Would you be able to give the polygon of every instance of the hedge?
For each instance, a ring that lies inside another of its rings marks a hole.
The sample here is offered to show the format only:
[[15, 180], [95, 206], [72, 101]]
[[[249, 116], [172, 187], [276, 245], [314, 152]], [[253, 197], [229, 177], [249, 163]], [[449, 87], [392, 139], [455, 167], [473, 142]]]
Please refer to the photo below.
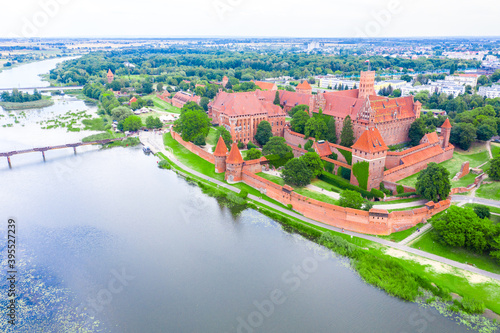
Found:
[[358, 162], [353, 165], [352, 173], [356, 178], [358, 180], [359, 186], [363, 189], [367, 190], [367, 187], [369, 175], [369, 163], [366, 161], [361, 161], [363, 162]]
[[338, 150], [344, 157], [347, 162], [348, 165], [351, 165], [352, 163], [352, 152], [348, 151], [338, 148], [337, 148]]
[[342, 178], [347, 180], [350, 181], [351, 175], [351, 170], [346, 168], [340, 167], [339, 168], [337, 172], [337, 175], [342, 177]]
[[415, 195], [417, 195], [417, 193], [415, 192], [406, 192], [408, 193], [403, 193], [395, 195], [397, 197], [407, 197]]
[[364, 197], [368, 199], [371, 199], [375, 197], [381, 197], [379, 193], [372, 193], [357, 186], [355, 186], [349, 183], [343, 179], [339, 177], [330, 174], [326, 172], [324, 172], [319, 176], [318, 177], [319, 179], [324, 181], [339, 188], [344, 189], [352, 190], [358, 192]]
[[324, 160], [322, 160], [323, 163], [326, 171], [330, 172], [328, 173], [332, 173], [334, 172], [335, 164], [332, 163]]

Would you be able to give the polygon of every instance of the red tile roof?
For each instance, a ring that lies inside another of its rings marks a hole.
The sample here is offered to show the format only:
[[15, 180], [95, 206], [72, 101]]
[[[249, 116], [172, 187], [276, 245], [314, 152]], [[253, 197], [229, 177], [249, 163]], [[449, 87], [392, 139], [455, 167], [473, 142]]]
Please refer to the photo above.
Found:
[[413, 96], [402, 97], [396, 98], [385, 98], [378, 96], [370, 95], [370, 104], [371, 108], [375, 111], [375, 123], [385, 122], [396, 119], [414, 117], [415, 113], [413, 107]]
[[137, 101], [137, 98], [134, 97], [133, 96], [129, 102], [130, 104]]
[[364, 131], [360, 137], [354, 144], [351, 148], [365, 152], [373, 153], [388, 150], [388, 148], [384, 142], [380, 133], [377, 128], [372, 128]]
[[439, 139], [436, 132], [431, 132], [433, 133], [428, 133], [423, 136], [427, 139], [427, 141], [428, 143], [433, 144], [439, 142]]
[[452, 128], [451, 124], [448, 118], [447, 117], [445, 121], [441, 126], [441, 128]]
[[235, 141], [232, 145], [229, 155], [227, 158], [226, 163], [231, 164], [241, 164], [244, 162], [241, 154], [236, 142]]
[[220, 112], [230, 116], [261, 114], [266, 114], [269, 116], [286, 115], [284, 111], [279, 106], [275, 105], [271, 102], [267, 101], [262, 97], [259, 98], [255, 92], [231, 93], [221, 92], [216, 97], [211, 106]]
[[310, 84], [309, 84], [307, 80], [303, 81], [302, 83], [298, 84], [296, 88], [298, 89], [307, 90], [312, 90], [312, 88]]
[[414, 153], [407, 156], [401, 158], [401, 161], [406, 165], [412, 165], [420, 162], [425, 160], [443, 153], [443, 149], [438, 145], [436, 145]]
[[264, 90], [272, 90], [274, 88], [275, 84], [276, 83], [269, 82], [257, 81], [253, 81], [258, 87]]
[[228, 150], [224, 141], [222, 138], [222, 136], [220, 136], [218, 140], [214, 154], [214, 156], [220, 156], [218, 157], [226, 156], [228, 151]]
[[332, 152], [330, 149], [329, 143], [326, 141], [319, 143], [316, 140], [313, 144], [313, 147], [318, 154], [319, 156], [323, 157], [328, 156], [332, 154]]

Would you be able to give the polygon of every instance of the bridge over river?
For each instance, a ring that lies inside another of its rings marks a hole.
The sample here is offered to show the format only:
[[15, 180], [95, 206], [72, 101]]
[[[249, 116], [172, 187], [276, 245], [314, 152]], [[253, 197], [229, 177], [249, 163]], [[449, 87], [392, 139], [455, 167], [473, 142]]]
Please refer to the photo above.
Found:
[[20, 150], [5, 152], [0, 152], [0, 157], [6, 157], [10, 168], [12, 168], [11, 160], [10, 157], [15, 155], [36, 152], [41, 152], [45, 162], [45, 152], [51, 150], [61, 149], [68, 148], [73, 148], [75, 155], [76, 153], [76, 147], [83, 146], [101, 144], [107, 144], [116, 141], [121, 141], [127, 137], [123, 137], [121, 138], [109, 139], [103, 140], [99, 140], [88, 142], [82, 142], [66, 144], [62, 145], [52, 146], [43, 147]]

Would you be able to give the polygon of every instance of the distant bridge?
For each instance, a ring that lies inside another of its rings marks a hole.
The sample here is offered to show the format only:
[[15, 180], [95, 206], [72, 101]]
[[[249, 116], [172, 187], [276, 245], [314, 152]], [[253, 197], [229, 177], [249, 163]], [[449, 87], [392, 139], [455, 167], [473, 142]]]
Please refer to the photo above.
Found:
[[66, 86], [56, 87], [50, 86], [48, 87], [26, 87], [20, 88], [16, 87], [10, 88], [0, 88], [0, 92], [5, 91], [11, 91], [15, 89], [25, 92], [26, 91], [31, 91], [36, 89], [37, 90], [41, 92], [46, 91], [53, 91], [76, 90], [83, 89], [83, 86]]
[[75, 155], [76, 153], [76, 147], [83, 146], [99, 144], [107, 144], [116, 141], [121, 141], [127, 137], [122, 138], [109, 139], [103, 140], [99, 140], [88, 142], [81, 142], [62, 145], [34, 148], [22, 150], [12, 151], [0, 153], [0, 157], [6, 157], [10, 168], [12, 168], [10, 157], [15, 155], [36, 152], [41, 152], [45, 162], [45, 152], [51, 150], [67, 148], [73, 148]]

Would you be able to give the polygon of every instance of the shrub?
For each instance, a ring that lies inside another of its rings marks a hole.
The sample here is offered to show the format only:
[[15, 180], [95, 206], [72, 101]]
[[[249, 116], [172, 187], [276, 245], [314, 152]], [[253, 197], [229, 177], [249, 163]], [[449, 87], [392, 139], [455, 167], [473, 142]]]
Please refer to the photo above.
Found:
[[351, 177], [351, 170], [347, 169], [348, 168], [339, 167], [337, 175], [338, 175], [345, 179], [349, 181]]
[[487, 218], [489, 218], [491, 214], [490, 213], [490, 208], [486, 206], [482, 205], [475, 205], [473, 208], [474, 211], [478, 217], [482, 219]]
[[248, 194], [249, 193], [245, 190], [241, 190], [238, 194], [239, 197], [242, 198], [247, 198]]
[[169, 162], [165, 160], [161, 160], [158, 164], [158, 167], [164, 169], [171, 169], [171, 166]]
[[372, 193], [374, 197], [382, 198], [384, 197], [384, 193], [382, 191], [375, 189], [377, 188], [372, 188], [370, 192], [371, 193]]
[[237, 145], [239, 149], [243, 149], [245, 146], [245, 144], [241, 141], [239, 141]]
[[404, 193], [404, 189], [403, 185], [397, 185], [396, 189], [397, 193], [398, 194], [402, 194]]
[[247, 149], [258, 148], [252, 141], [249, 141], [247, 144]]
[[407, 193], [397, 194], [396, 197], [408, 197], [413, 196], [418, 194], [415, 192], [405, 192]]
[[483, 302], [467, 296], [465, 296], [462, 301], [461, 306], [464, 311], [468, 313], [472, 313], [479, 314], [483, 313], [485, 309], [485, 306]]
[[292, 204], [287, 204], [287, 208], [290, 210], [294, 209], [293, 208]]
[[304, 150], [308, 150], [308, 149], [312, 148], [313, 142], [312, 140], [308, 140], [304, 146]]
[[330, 184], [342, 189], [346, 189], [356, 191], [360, 193], [364, 197], [368, 199], [371, 199], [375, 197], [371, 192], [364, 190], [359, 187], [355, 186], [351, 184], [345, 180], [337, 176], [330, 174], [327, 172], [323, 172], [318, 178]]

